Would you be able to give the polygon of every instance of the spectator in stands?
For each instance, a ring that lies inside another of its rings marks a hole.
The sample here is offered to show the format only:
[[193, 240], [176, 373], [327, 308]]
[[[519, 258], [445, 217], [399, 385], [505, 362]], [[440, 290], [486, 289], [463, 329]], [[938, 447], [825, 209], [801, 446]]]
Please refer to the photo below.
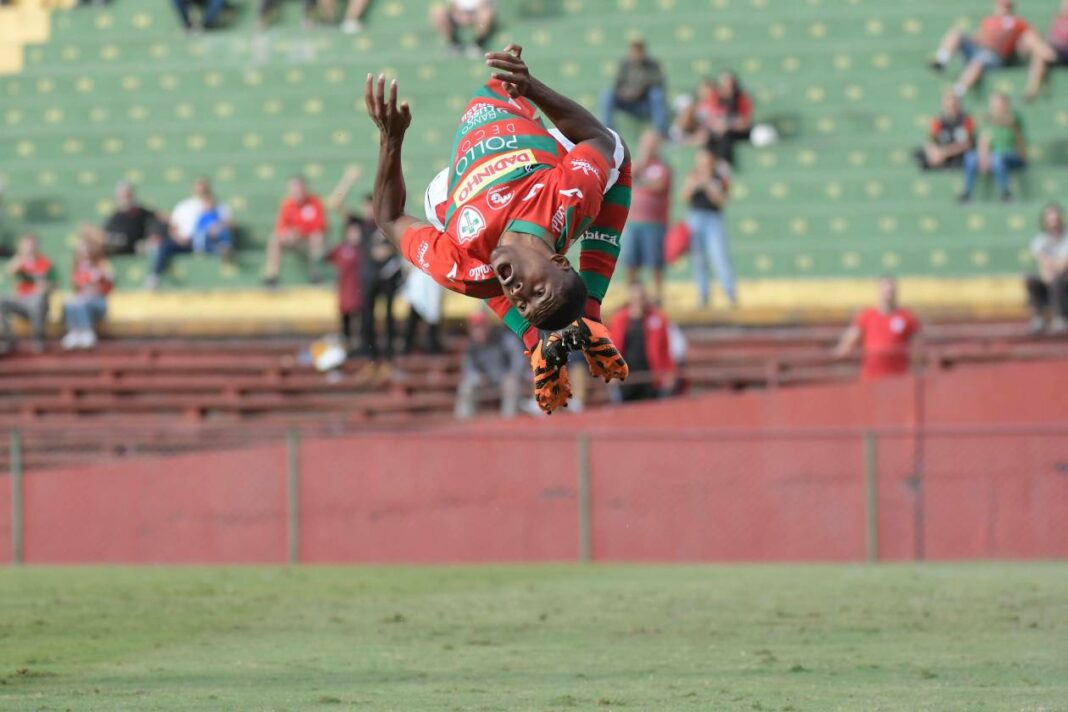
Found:
[[[395, 323], [393, 311], [393, 302], [402, 280], [402, 262], [396, 248], [373, 222], [372, 194], [364, 194], [360, 213], [351, 212], [346, 205], [347, 198], [362, 174], [358, 167], [349, 167], [327, 201], [331, 209], [340, 214], [347, 232], [351, 230], [360, 232], [359, 243], [361, 247], [361, 346], [358, 353], [377, 361], [382, 357], [387, 361], [392, 360], [395, 337]], [[384, 302], [385, 320], [385, 343], [380, 350], [376, 325], [376, 307], [380, 301]]]
[[1061, 333], [1068, 329], [1068, 231], [1065, 227], [1063, 210], [1059, 204], [1053, 203], [1044, 208], [1041, 215], [1041, 231], [1032, 241], [1030, 251], [1036, 261], [1037, 273], [1029, 275], [1025, 280], [1032, 314], [1032, 333], [1044, 331], [1047, 325], [1046, 312], [1052, 310], [1053, 318], [1050, 330], [1055, 333]]
[[117, 186], [115, 192], [116, 208], [101, 227], [85, 223], [79, 226], [79, 235], [83, 239], [101, 246], [108, 255], [128, 255], [142, 252], [150, 242], [159, 243], [165, 233], [166, 216], [138, 202], [133, 184], [123, 180]]
[[[303, 0], [304, 12], [304, 25], [309, 28], [313, 26], [319, 18], [324, 16], [334, 18], [336, 9], [332, 2], [323, 3], [326, 8], [320, 8], [320, 0]], [[271, 23], [271, 18], [275, 11], [278, 0], [260, 0], [258, 14], [260, 29], [266, 29]]]
[[511, 418], [517, 414], [523, 380], [529, 369], [522, 342], [511, 333], [490, 324], [487, 315], [480, 310], [470, 316], [467, 321], [469, 343], [463, 358], [455, 408], [456, 418], [467, 419], [473, 417], [477, 410], [479, 390], [486, 388], [500, 388], [500, 412], [503, 418]]
[[945, 92], [942, 99], [942, 113], [932, 121], [927, 143], [914, 154], [922, 170], [953, 169], [960, 168], [963, 164], [965, 154], [976, 146], [976, 128], [973, 118], [963, 111], [960, 98], [951, 90]]
[[1008, 95], [998, 91], [990, 97], [990, 115], [982, 128], [977, 147], [967, 152], [964, 159], [964, 188], [960, 198], [962, 203], [970, 203], [979, 174], [992, 173], [1002, 201], [1012, 200], [1010, 185], [1010, 172], [1025, 169], [1027, 164], [1027, 146], [1024, 123], [1021, 115], [1012, 108]]
[[656, 303], [662, 303], [665, 256], [664, 240], [669, 219], [671, 200], [672, 169], [660, 156], [661, 136], [653, 130], [647, 130], [642, 136], [638, 153], [633, 165], [633, 184], [630, 211], [621, 246], [623, 263], [627, 268], [630, 283], [638, 281], [640, 268], [647, 267], [653, 272]]
[[[186, 33], [193, 33], [206, 29], [214, 29], [219, 27], [220, 16], [225, 7], [225, 0], [206, 0], [200, 3], [193, 0], [171, 0]], [[199, 19], [190, 14], [190, 8], [196, 4], [199, 8]]]
[[363, 27], [363, 19], [370, 4], [371, 0], [349, 0], [346, 9], [341, 25], [341, 30], [346, 34], [356, 34], [362, 31]]
[[410, 305], [404, 340], [404, 354], [409, 355], [415, 353], [419, 348], [417, 344], [419, 331], [424, 330], [426, 334], [426, 353], [439, 354], [444, 352], [440, 336], [440, 325], [444, 294], [444, 289], [432, 277], [417, 269], [412, 269], [407, 273], [402, 290], [402, 296]]
[[735, 164], [734, 143], [748, 140], [752, 129], [753, 111], [752, 100], [742, 87], [736, 75], [731, 72], [722, 72], [714, 83], [711, 79], [704, 79], [699, 86], [697, 101], [691, 101], [680, 111], [672, 128], [672, 136], [677, 139], [689, 138], [703, 144], [731, 165]]
[[91, 240], [81, 239], [76, 249], [72, 275], [72, 295], [64, 301], [64, 318], [68, 330], [61, 343], [63, 349], [91, 349], [97, 344], [97, 326], [105, 317], [107, 310], [107, 297], [113, 286], [114, 272], [107, 258], [102, 244]]
[[1068, 65], [1068, 0], [1062, 0], [1058, 13], [1052, 19], [1048, 36], [1048, 42], [1055, 55], [1054, 64], [1062, 66]]
[[363, 237], [363, 231], [358, 223], [345, 225], [342, 241], [327, 253], [325, 260], [333, 265], [337, 275], [338, 303], [342, 336], [347, 354], [355, 354], [353, 323], [357, 318], [362, 306], [363, 292], [363, 259], [361, 242]]
[[1055, 61], [1053, 50], [1027, 22], [1014, 14], [1014, 0], [995, 0], [993, 14], [982, 21], [978, 31], [974, 36], [969, 36], [957, 28], [950, 29], [944, 37], [930, 65], [937, 72], [943, 71], [955, 53], [959, 51], [967, 64], [954, 87], [958, 96], [963, 96], [983, 75], [988, 70], [1001, 68], [1014, 61], [1018, 52], [1030, 56], [1030, 68], [1025, 96], [1030, 100], [1037, 95], [1047, 65]]
[[447, 0], [446, 5], [436, 5], [431, 8], [430, 15], [431, 23], [446, 42], [450, 52], [459, 55], [465, 53], [465, 49], [460, 38], [460, 31], [464, 28], [474, 29], [473, 43], [466, 48], [466, 53], [471, 59], [478, 58], [487, 50], [488, 43], [495, 29], [496, 19], [496, 9], [494, 0]]
[[910, 346], [915, 348], [914, 340], [920, 332], [920, 324], [912, 312], [897, 305], [896, 280], [888, 276], [879, 281], [878, 305], [862, 310], [842, 335], [834, 351], [835, 357], [844, 358], [861, 345], [861, 379], [868, 380], [908, 373], [910, 363]]
[[689, 206], [687, 221], [690, 233], [690, 248], [695, 278], [697, 282], [701, 306], [708, 306], [711, 296], [711, 281], [708, 268], [711, 262], [732, 307], [737, 305], [737, 295], [727, 239], [726, 222], [723, 213], [729, 199], [729, 170], [715, 153], [706, 149], [697, 151], [694, 167], [686, 177], [683, 187], [683, 195]]
[[614, 86], [602, 94], [602, 116], [606, 126], [613, 129], [615, 111], [622, 111], [639, 119], [651, 121], [654, 128], [663, 136], [667, 135], [669, 127], [664, 74], [659, 62], [647, 55], [645, 42], [638, 38], [630, 42], [628, 56], [621, 62]]
[[264, 284], [270, 288], [276, 287], [278, 283], [283, 248], [296, 249], [305, 253], [308, 261], [310, 281], [314, 284], [320, 283], [322, 279], [319, 267], [325, 248], [326, 232], [328, 228], [326, 211], [321, 200], [309, 190], [307, 183], [303, 177], [297, 176], [289, 180], [287, 197], [282, 200], [276, 221], [275, 230], [268, 242]]
[[156, 247], [151, 273], [145, 283], [150, 290], [158, 288], [162, 276], [174, 255], [196, 252], [205, 252], [218, 255], [224, 260], [231, 261], [233, 252], [232, 213], [227, 205], [219, 203], [207, 178], [200, 177], [194, 180], [192, 196], [181, 201], [171, 213], [169, 228]]
[[53, 262], [40, 252], [38, 237], [32, 233], [20, 237], [16, 253], [7, 264], [7, 272], [15, 281], [14, 295], [0, 298], [0, 355], [10, 352], [14, 345], [14, 338], [10, 322], [13, 315], [29, 322], [34, 352], [42, 352], [45, 347], [45, 330], [51, 294], [55, 286], [56, 274]]
[[670, 323], [666, 315], [650, 302], [642, 285], [633, 282], [629, 288], [627, 306], [615, 314], [610, 324], [612, 338], [631, 369], [629, 379], [613, 390], [613, 399], [625, 402], [663, 397], [674, 393], [679, 380], [677, 367], [671, 349]]

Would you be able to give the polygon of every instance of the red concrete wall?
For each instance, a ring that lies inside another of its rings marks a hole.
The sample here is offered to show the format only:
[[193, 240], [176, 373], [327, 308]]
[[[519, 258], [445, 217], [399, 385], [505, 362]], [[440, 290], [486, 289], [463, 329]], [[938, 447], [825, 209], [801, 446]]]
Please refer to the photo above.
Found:
[[[597, 560], [703, 561], [712, 560], [859, 560], [865, 556], [864, 451], [858, 428], [891, 428], [878, 442], [879, 556], [885, 560], [1068, 557], [1068, 435], [1031, 430], [1008, 435], [949, 433], [946, 425], [1068, 423], [1068, 406], [1061, 387], [1064, 362], [974, 368], [940, 374], [921, 385], [915, 378], [693, 398], [602, 412], [420, 434], [376, 435], [301, 442], [300, 555], [305, 562], [467, 562], [572, 560], [578, 555], [577, 433], [591, 432], [590, 457], [592, 552]], [[29, 562], [282, 562], [287, 554], [285, 450], [280, 446], [244, 451], [134, 460], [103, 466], [28, 473], [25, 482], [25, 554]], [[10, 553], [10, 512], [7, 477], [0, 477], [0, 562]], [[925, 422], [934, 429], [921, 439], [901, 428]], [[914, 487], [917, 473], [925, 480], [922, 494]]]

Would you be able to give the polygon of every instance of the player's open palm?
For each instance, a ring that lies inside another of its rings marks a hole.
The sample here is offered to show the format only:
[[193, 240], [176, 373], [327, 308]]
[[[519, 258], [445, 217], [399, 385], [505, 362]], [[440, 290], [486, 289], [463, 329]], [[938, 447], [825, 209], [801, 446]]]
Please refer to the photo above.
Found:
[[397, 103], [398, 87], [396, 79], [390, 82], [389, 91], [387, 97], [385, 82], [385, 74], [380, 74], [376, 81], [369, 72], [365, 84], [365, 101], [369, 115], [379, 129], [383, 139], [401, 139], [411, 123], [411, 114], [408, 102]]

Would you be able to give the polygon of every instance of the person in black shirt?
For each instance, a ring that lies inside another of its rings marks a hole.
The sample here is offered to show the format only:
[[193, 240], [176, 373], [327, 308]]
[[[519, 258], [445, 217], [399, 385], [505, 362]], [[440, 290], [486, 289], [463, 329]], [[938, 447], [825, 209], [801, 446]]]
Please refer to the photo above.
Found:
[[962, 110], [961, 101], [951, 89], [942, 96], [942, 114], [932, 121], [928, 142], [915, 152], [915, 157], [922, 170], [961, 168], [966, 153], [976, 146], [976, 128], [974, 119]]
[[79, 227], [80, 236], [95, 244], [103, 245], [105, 252], [110, 255], [129, 255], [142, 253], [150, 240], [161, 240], [165, 231], [166, 219], [154, 210], [138, 203], [134, 185], [124, 180], [117, 185], [115, 193], [116, 208], [101, 227], [85, 223]]

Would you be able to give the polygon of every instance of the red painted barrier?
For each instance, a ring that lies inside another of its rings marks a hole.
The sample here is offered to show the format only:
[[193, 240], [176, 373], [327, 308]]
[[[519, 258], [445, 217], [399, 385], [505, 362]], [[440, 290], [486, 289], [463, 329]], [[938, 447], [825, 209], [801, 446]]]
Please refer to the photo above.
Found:
[[[453, 562], [574, 560], [580, 551], [580, 433], [589, 433], [589, 546], [593, 559], [674, 561], [739, 560], [861, 560], [867, 553], [864, 429], [877, 429], [877, 554], [884, 560], [1068, 557], [1068, 405], [1061, 394], [1065, 363], [1033, 363], [966, 369], [918, 381], [914, 378], [695, 398], [586, 414], [402, 435], [373, 435], [302, 441], [299, 460], [299, 557], [304, 562]], [[25, 557], [28, 562], [283, 562], [288, 544], [285, 447], [281, 445], [254, 450], [120, 461], [104, 466], [27, 473], [25, 480]], [[8, 477], [0, 478], [0, 562], [10, 559], [11, 529]]]

